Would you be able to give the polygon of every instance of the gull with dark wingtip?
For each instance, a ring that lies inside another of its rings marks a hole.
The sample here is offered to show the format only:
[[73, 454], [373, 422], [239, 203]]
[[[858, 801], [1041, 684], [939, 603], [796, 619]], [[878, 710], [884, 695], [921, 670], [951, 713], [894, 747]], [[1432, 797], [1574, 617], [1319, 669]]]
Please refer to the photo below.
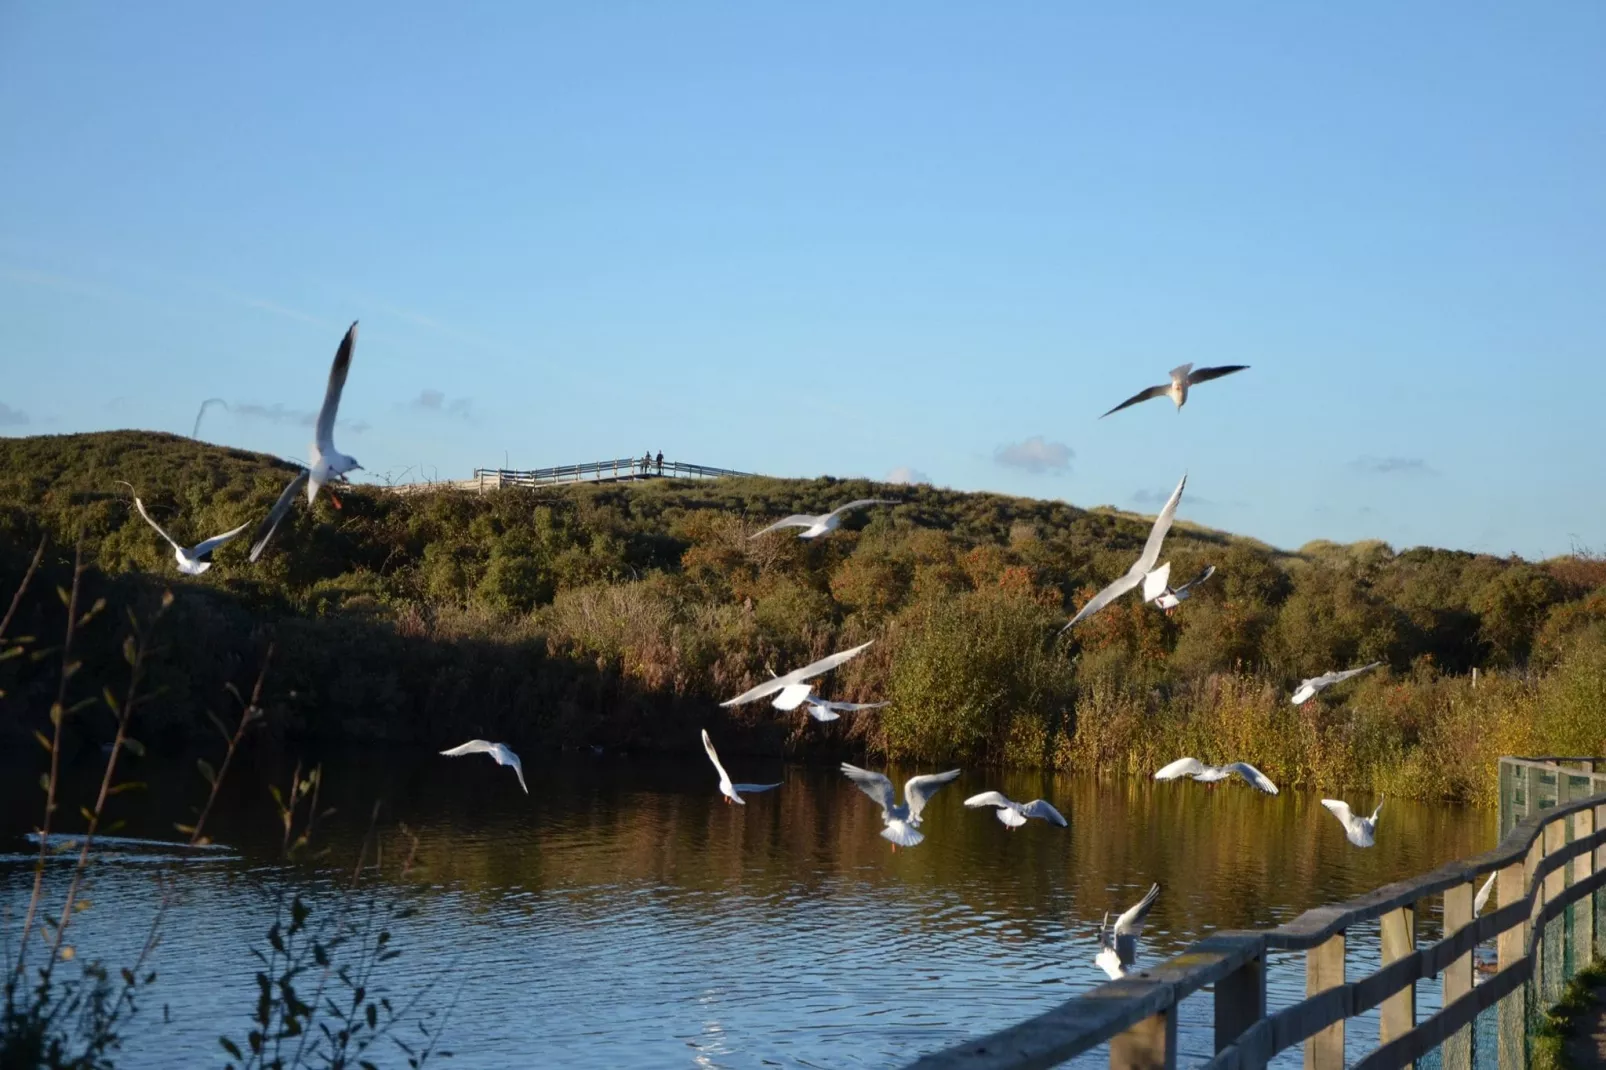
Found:
[[1190, 362], [1171, 370], [1169, 383], [1150, 387], [1129, 398], [1102, 415], [1100, 419], [1127, 407], [1155, 398], [1170, 397], [1179, 412], [1186, 401], [1191, 386], [1247, 369], [1249, 365], [1235, 365], [1208, 367], [1195, 370]]

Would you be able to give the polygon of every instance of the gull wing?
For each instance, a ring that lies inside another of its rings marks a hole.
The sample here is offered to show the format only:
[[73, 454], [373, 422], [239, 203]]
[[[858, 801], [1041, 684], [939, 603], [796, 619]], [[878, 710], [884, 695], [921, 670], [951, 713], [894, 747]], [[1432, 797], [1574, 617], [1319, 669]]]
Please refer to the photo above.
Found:
[[1368, 821], [1375, 824], [1381, 811], [1384, 799], [1381, 795], [1378, 802]]
[[781, 690], [771, 703], [775, 708], [785, 711], [794, 710], [810, 697], [812, 690], [812, 685], [806, 682], [787, 685]]
[[1498, 870], [1489, 875], [1488, 880], [1484, 883], [1476, 894], [1473, 903], [1473, 911], [1474, 917], [1479, 916], [1485, 907], [1494, 888], [1498, 874]]
[[963, 805], [970, 808], [993, 807], [1015, 809], [1018, 805], [998, 791], [988, 791], [966, 798]]
[[1062, 814], [1053, 806], [1045, 800], [1037, 799], [1024, 805], [1020, 809], [1025, 816], [1042, 819], [1061, 827], [1067, 827], [1068, 823]]
[[1225, 376], [1249, 368], [1246, 364], [1200, 368], [1187, 376], [1190, 385], [1201, 383]]
[[137, 494], [134, 499], [137, 510], [147, 523], [153, 528], [176, 550], [184, 549], [158, 524], [150, 517]]
[[1153, 601], [1166, 592], [1168, 588], [1171, 565], [1167, 563], [1143, 576], [1142, 586], [1143, 602], [1149, 602]]
[[887, 706], [891, 703], [883, 700], [882, 702], [866, 703], [836, 702], [827, 702], [819, 703], [829, 709], [842, 712], [854, 712], [882, 708]]
[[1097, 593], [1085, 604], [1062, 630], [1062, 633], [1102, 609], [1117, 598], [1140, 585], [1143, 573], [1128, 572]]
[[249, 561], [256, 562], [309, 478], [310, 472], [304, 468], [295, 476], [282, 493], [258, 529], [254, 542], [248, 557]]
[[729, 782], [728, 774], [722, 765], [716, 751], [705, 728], [701, 733], [702, 740], [706, 753], [717, 771], [722, 782]]
[[837, 516], [856, 509], [879, 504], [897, 504], [895, 500], [872, 499], [862, 499], [853, 501], [839, 507], [826, 514], [825, 518]]
[[358, 325], [355, 321], [342, 339], [332, 364], [324, 401], [317, 417], [315, 428], [315, 441], [320, 451], [327, 454], [334, 450], [332, 436], [343, 389], [348, 375]]
[[917, 776], [906, 781], [904, 788], [905, 802], [909, 809], [911, 821], [917, 822], [924, 807], [931, 796], [944, 785], [957, 778], [961, 773], [961, 769], [954, 769], [943, 773]]
[[474, 739], [453, 748], [439, 752], [442, 756], [461, 756], [478, 753], [492, 753], [496, 751], [498, 745], [484, 740]]
[[851, 780], [870, 798], [881, 806], [884, 816], [889, 816], [895, 805], [894, 787], [889, 779], [883, 774], [866, 770], [848, 763], [841, 763], [840, 770]]
[[228, 532], [212, 537], [199, 544], [191, 551], [192, 555], [198, 558], [207, 556], [223, 545], [242, 534], [250, 525], [249, 521]]
[[840, 714], [829, 705], [810, 701], [806, 712], [816, 721], [825, 722], [840, 720]]
[[1132, 569], [1140, 575], [1146, 574], [1155, 568], [1160, 554], [1163, 542], [1172, 525], [1187, 479], [1186, 473], [1155, 520], [1141, 556]]
[[765, 792], [782, 786], [782, 782], [777, 782], [766, 784], [734, 784], [733, 789], [740, 794], [747, 794]]
[[1194, 757], [1184, 757], [1167, 765], [1154, 774], [1154, 779], [1164, 781], [1172, 780], [1185, 776], [1195, 776], [1206, 768], [1204, 764]]
[[1381, 666], [1383, 662], [1379, 660], [1360, 667], [1329, 674], [1334, 678], [1329, 682], [1336, 683], [1344, 681]]
[[1205, 582], [1214, 575], [1216, 568], [1214, 565], [1208, 565], [1200, 575], [1180, 588], [1176, 589], [1174, 593], [1180, 595], [1194, 587]]
[[1279, 794], [1279, 789], [1268, 777], [1250, 763], [1244, 762], [1234, 762], [1225, 767], [1230, 772], [1236, 773], [1252, 786], [1263, 792], [1274, 795]]
[[799, 514], [794, 514], [774, 523], [750, 536], [749, 539], [756, 539], [764, 535], [784, 528], [793, 527], [809, 528], [820, 522], [822, 517]]
[[1169, 383], [1148, 388], [1129, 398], [1101, 415], [1101, 419], [1115, 412], [1150, 399], [1165, 396], [1170, 389]]
[[802, 668], [764, 682], [730, 700], [720, 703], [724, 707], [736, 706], [759, 699], [827, 672], [855, 657], [875, 641], [871, 640], [854, 648], [829, 655]]
[[514, 770], [522, 789], [528, 794], [528, 788], [522, 770], [522, 764], [518, 756], [503, 744], [501, 750], [506, 759], [499, 758], [499, 763], [508, 765]]
[[1119, 916], [1114, 926], [1113, 932], [1116, 937], [1129, 937], [1134, 940], [1140, 936], [1144, 923], [1162, 888], [1155, 882], [1141, 900]]
[[1356, 819], [1347, 803], [1339, 800], [1323, 799], [1321, 805], [1335, 815], [1347, 831], [1355, 827]]

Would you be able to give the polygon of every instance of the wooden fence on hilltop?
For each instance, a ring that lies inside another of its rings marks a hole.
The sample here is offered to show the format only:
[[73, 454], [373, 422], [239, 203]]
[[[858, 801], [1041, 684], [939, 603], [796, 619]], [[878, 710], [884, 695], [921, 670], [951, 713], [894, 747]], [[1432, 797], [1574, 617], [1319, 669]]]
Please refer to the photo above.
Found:
[[644, 457], [636, 457], [591, 462], [529, 470], [496, 469], [475, 469], [472, 479], [395, 485], [388, 489], [402, 493], [415, 493], [438, 489], [456, 489], [480, 492], [507, 487], [529, 487], [578, 482], [617, 482], [657, 478], [689, 478], [698, 479], [750, 475], [745, 472], [677, 461], [658, 462]]

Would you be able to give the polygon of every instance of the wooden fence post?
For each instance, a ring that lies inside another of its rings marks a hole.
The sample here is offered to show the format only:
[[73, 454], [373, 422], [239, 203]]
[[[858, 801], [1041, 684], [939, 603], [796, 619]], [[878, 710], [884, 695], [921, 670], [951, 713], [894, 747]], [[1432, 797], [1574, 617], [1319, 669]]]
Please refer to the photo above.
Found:
[[1240, 1035], [1265, 1016], [1266, 997], [1265, 958], [1257, 955], [1215, 984], [1214, 1051], [1219, 1053], [1236, 1042]]
[[[1384, 913], [1380, 919], [1382, 962], [1385, 966], [1415, 952], [1415, 926], [1414, 903]], [[1415, 981], [1393, 995], [1386, 997], [1381, 1005], [1379, 1030], [1380, 1044], [1384, 1044], [1411, 1031], [1416, 1025]], [[1406, 1068], [1414, 1065], [1406, 1062]]]
[[[1499, 1070], [1525, 1070], [1527, 1065], [1526, 1048], [1526, 985], [1520, 984], [1498, 1003], [1499, 1053]], [[1524, 861], [1513, 863], [1500, 870], [1497, 885], [1499, 903], [1506, 906], [1527, 897], [1527, 877], [1536, 852], [1531, 850]], [[1528, 924], [1520, 923], [1497, 935], [1498, 967], [1503, 970], [1519, 962], [1524, 956]]]
[[[1475, 881], [1456, 885], [1446, 890], [1443, 897], [1444, 933], [1447, 938], [1474, 921], [1473, 906]], [[1473, 987], [1473, 957], [1470, 951], [1456, 959], [1446, 968], [1442, 976], [1443, 991], [1441, 1004], [1447, 1009], [1456, 1000], [1470, 993]], [[1445, 1040], [1442, 1050], [1443, 1070], [1472, 1070], [1472, 1025], [1463, 1028]]]
[[1110, 1045], [1109, 1063], [1112, 1070], [1174, 1070], [1176, 1063], [1176, 1006], [1143, 1020], [1112, 1039]]
[[[1594, 897], [1590, 895], [1574, 903], [1569, 909], [1573, 917], [1575, 968], [1580, 971], [1594, 958]], [[1588, 838], [1596, 832], [1595, 811], [1591, 808], [1572, 814], [1572, 840]], [[1594, 852], [1587, 851], [1574, 858], [1572, 880], [1574, 884], [1587, 880], [1594, 872]]]
[[[1593, 808], [1593, 825], [1596, 830], [1606, 829], [1606, 804]], [[1593, 866], [1596, 873], [1606, 868], [1606, 846], [1595, 848], [1593, 855]], [[1595, 943], [1593, 949], [1595, 955], [1606, 954], [1606, 931], [1596, 931], [1594, 935]], [[1598, 890], [1588, 898], [1590, 914], [1592, 919], [1598, 915], [1600, 898], [1604, 893]], [[1597, 781], [1596, 787], [1600, 786]]]
[[[1543, 927], [1543, 954], [1539, 955], [1539, 962], [1544, 964], [1542, 975], [1543, 985], [1538, 990], [1546, 1006], [1557, 1001], [1566, 982], [1564, 957], [1565, 917], [1559, 916]], [[1560, 851], [1567, 843], [1567, 818], [1554, 819], [1544, 827], [1544, 854], [1548, 856]], [[1565, 891], [1567, 880], [1567, 868], [1564, 864], [1545, 876], [1543, 894], [1539, 904], [1548, 904]], [[1541, 946], [1540, 941], [1536, 939], [1536, 947]], [[1556, 937], [1551, 939], [1551, 929]]]
[[[1345, 982], [1345, 963], [1346, 937], [1344, 932], [1339, 932], [1320, 945], [1306, 952], [1307, 998]], [[1341, 1019], [1304, 1041], [1304, 1070], [1344, 1070], [1345, 1021]]]

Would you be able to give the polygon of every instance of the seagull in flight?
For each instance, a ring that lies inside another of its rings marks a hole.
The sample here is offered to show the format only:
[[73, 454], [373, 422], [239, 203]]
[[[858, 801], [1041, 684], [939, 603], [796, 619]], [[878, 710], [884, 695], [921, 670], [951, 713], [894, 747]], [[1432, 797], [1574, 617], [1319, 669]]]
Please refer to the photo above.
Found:
[[1193, 370], [1193, 364], [1187, 363], [1171, 370], [1169, 383], [1150, 387], [1129, 398], [1102, 415], [1100, 419], [1124, 408], [1155, 398], [1168, 397], [1174, 402], [1178, 412], [1185, 403], [1191, 386], [1225, 376], [1246, 369], [1248, 365], [1234, 365], [1210, 367]]
[[520, 759], [506, 744], [475, 739], [456, 747], [438, 752], [442, 755], [454, 757], [482, 753], [489, 754], [498, 765], [510, 766], [514, 771], [523, 790], [528, 794], [528, 789], [523, 776]]
[[913, 847], [924, 841], [924, 835], [919, 830], [922, 811], [932, 795], [944, 785], [957, 778], [962, 770], [954, 769], [943, 773], [915, 776], [906, 781], [904, 788], [905, 805], [897, 805], [894, 784], [883, 774], [874, 772], [843, 762], [839, 768], [864, 793], [881, 806], [884, 828], [880, 835], [892, 843], [894, 853], [898, 846]]
[[1186, 776], [1200, 782], [1212, 784], [1236, 774], [1253, 787], [1265, 793], [1275, 795], [1279, 793], [1278, 787], [1257, 768], [1246, 762], [1236, 762], [1221, 766], [1207, 765], [1192, 757], [1184, 757], [1167, 765], [1153, 775], [1156, 781], [1170, 781]]
[[838, 528], [844, 515], [850, 511], [878, 504], [897, 504], [895, 500], [863, 499], [847, 503], [830, 512], [818, 515], [794, 514], [774, 523], [749, 537], [753, 539], [784, 528], [797, 527], [807, 529], [799, 533], [798, 538], [813, 539], [830, 533]]
[[[1208, 580], [1216, 570], [1214, 565], [1209, 565], [1198, 577], [1178, 588], [1173, 588], [1168, 585], [1164, 586], [1164, 590], [1151, 600], [1157, 607], [1170, 613], [1191, 596], [1192, 589]], [[1167, 584], [1169, 580], [1169, 562], [1165, 567]]]
[[[340, 343], [331, 368], [324, 401], [315, 421], [315, 434], [310, 451], [311, 463], [291, 480], [257, 531], [249, 557], [253, 563], [258, 559], [291, 506], [299, 490], [304, 487], [309, 507], [314, 501], [319, 488], [332, 481], [349, 482], [346, 473], [362, 468], [355, 459], [340, 453], [333, 444], [333, 433], [340, 401], [350, 366], [358, 325], [355, 321]], [[331, 489], [330, 496], [338, 509], [340, 503]]]
[[1025, 804], [1014, 802], [998, 791], [988, 791], [967, 798], [964, 802], [965, 807], [975, 808], [995, 806], [997, 819], [1012, 831], [1025, 824], [1029, 818], [1039, 818], [1061, 827], [1067, 827], [1067, 821], [1059, 811], [1044, 799], [1037, 799]]
[[873, 640], [853, 648], [830, 655], [782, 676], [775, 677], [746, 691], [734, 698], [721, 703], [721, 707], [731, 707], [762, 699], [778, 692], [782, 692], [772, 704], [778, 709], [789, 710], [795, 709], [807, 699], [812, 689], [805, 681], [818, 677], [855, 657], [873, 643]]
[[[856, 703], [825, 700], [811, 694], [804, 700], [807, 714], [816, 721], [827, 722], [838, 720], [842, 712], [856, 712], [882, 708], [890, 704], [888, 702]], [[781, 696], [777, 696], [776, 705], [781, 701]]]
[[1155, 520], [1141, 555], [1124, 575], [1097, 593], [1083, 606], [1062, 631], [1067, 631], [1081, 621], [1088, 618], [1122, 595], [1148, 582], [1154, 593], [1145, 592], [1146, 601], [1162, 594], [1169, 575], [1168, 565], [1157, 586], [1148, 578], [1156, 569], [1163, 542], [1173, 522], [1187, 479], [1185, 474]]
[[728, 774], [721, 763], [716, 751], [705, 728], [701, 734], [704, 747], [719, 776], [719, 789], [728, 804], [746, 805], [741, 793], [758, 793], [770, 790], [781, 786], [780, 782], [765, 784], [733, 784]]
[[1112, 980], [1120, 980], [1127, 975], [1135, 961], [1137, 944], [1145, 920], [1161, 890], [1159, 883], [1154, 883], [1142, 899], [1118, 917], [1113, 927], [1109, 926], [1107, 912], [1101, 925], [1099, 936], [1100, 949], [1095, 961]]
[[1366, 665], [1353, 669], [1331, 672], [1317, 677], [1304, 679], [1291, 697], [1291, 705], [1301, 705], [1322, 691], [1329, 687], [1383, 665], [1383, 661], [1375, 661]]
[[[242, 534], [246, 528], [250, 526], [248, 522], [232, 530], [206, 540], [190, 548], [183, 547], [152, 519], [137, 494], [133, 497], [138, 513], [173, 548], [178, 570], [184, 574], [194, 576], [202, 575], [213, 566], [209, 556], [221, 546]], [[132, 490], [134, 486], [124, 481], [118, 481]]]
[[1381, 795], [1376, 807], [1369, 818], [1362, 818], [1354, 814], [1347, 803], [1339, 800], [1322, 799], [1320, 804], [1334, 814], [1344, 827], [1347, 839], [1357, 847], [1366, 848], [1374, 846], [1375, 827], [1384, 801]]

